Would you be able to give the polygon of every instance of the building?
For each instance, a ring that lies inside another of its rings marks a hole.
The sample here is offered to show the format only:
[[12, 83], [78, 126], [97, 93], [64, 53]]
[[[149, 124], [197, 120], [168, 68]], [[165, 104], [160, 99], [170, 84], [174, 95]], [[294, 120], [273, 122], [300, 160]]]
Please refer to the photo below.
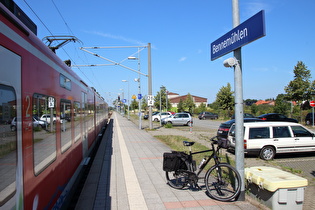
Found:
[[267, 101], [263, 100], [259, 100], [254, 104], [259, 105], [264, 105], [262, 104], [274, 106], [275, 105], [275, 101]]
[[[180, 100], [185, 101], [187, 97], [187, 95], [181, 96], [180, 95], [176, 93], [168, 92], [167, 95], [167, 97], [169, 101], [172, 106], [173, 107], [177, 107], [177, 106], [180, 101]], [[207, 98], [205, 98], [197, 96], [191, 95], [195, 104], [196, 107], [199, 107], [202, 103], [206, 105], [207, 105]]]

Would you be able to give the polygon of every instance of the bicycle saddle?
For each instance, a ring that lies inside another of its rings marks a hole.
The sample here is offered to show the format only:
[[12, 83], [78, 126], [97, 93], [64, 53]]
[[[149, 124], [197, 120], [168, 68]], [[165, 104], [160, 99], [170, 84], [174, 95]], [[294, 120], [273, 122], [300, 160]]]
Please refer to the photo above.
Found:
[[186, 146], [190, 146], [194, 145], [195, 142], [193, 142], [183, 141], [183, 145]]

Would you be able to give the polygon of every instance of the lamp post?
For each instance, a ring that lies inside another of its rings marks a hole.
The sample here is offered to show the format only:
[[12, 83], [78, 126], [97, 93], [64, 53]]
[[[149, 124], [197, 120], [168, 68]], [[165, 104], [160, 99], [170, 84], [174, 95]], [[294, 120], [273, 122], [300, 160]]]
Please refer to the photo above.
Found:
[[119, 104], [120, 108], [120, 112], [124, 117], [124, 109], [125, 105], [123, 104], [124, 105], [123, 110], [123, 112], [121, 107], [122, 103], [121, 102], [124, 98], [124, 89], [120, 89], [121, 92], [122, 90], [120, 99]]
[[139, 112], [139, 129], [142, 129], [142, 119], [141, 115], [142, 117], [141, 106], [141, 99], [142, 99], [141, 95], [140, 80], [140, 76], [139, 78], [135, 78], [134, 81], [137, 82], [138, 82], [138, 98], [139, 102], [138, 100]]
[[128, 103], [128, 120], [130, 120], [130, 109], [129, 96], [129, 81], [127, 80], [122, 80], [122, 82], [127, 82], [128, 84], [128, 97], [126, 102]]
[[[139, 111], [139, 127], [140, 131], [142, 129], [142, 125], [141, 110], [141, 89], [140, 76], [140, 72], [137, 79], [136, 77], [134, 80], [136, 82], [138, 82], [138, 97], [139, 103], [138, 101]], [[138, 48], [138, 57], [128, 57], [128, 60], [138, 60], [138, 71], [139, 73], [141, 69], [140, 68], [140, 51]]]

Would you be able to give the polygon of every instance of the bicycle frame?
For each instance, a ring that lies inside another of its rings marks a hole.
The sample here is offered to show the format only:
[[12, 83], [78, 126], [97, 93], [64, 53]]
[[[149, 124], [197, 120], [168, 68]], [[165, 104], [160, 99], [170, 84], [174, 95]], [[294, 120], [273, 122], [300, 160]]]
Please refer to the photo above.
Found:
[[193, 165], [192, 167], [193, 161], [193, 155], [197, 154], [204, 153], [212, 151], [212, 154], [206, 158], [205, 162], [201, 167], [200, 169], [199, 166], [196, 172], [195, 172], [198, 177], [205, 167], [210, 161], [213, 158], [215, 162], [215, 165], [219, 164], [220, 162], [219, 163], [217, 152], [218, 154], [219, 149], [215, 149], [214, 145], [212, 143], [212, 149], [195, 152], [192, 152], [191, 147], [190, 145], [189, 148], [189, 160], [190, 170], [193, 171]]

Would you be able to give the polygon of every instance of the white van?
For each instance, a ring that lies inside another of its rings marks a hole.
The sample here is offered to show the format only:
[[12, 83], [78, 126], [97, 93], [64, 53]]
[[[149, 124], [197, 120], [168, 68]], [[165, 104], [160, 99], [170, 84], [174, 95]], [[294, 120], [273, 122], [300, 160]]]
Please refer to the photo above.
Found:
[[[245, 153], [250, 154], [257, 154], [261, 159], [268, 160], [272, 160], [276, 153], [308, 152], [315, 151], [315, 134], [306, 128], [301, 125], [297, 123], [285, 122], [252, 122], [250, 123], [244, 123], [244, 149]], [[235, 149], [235, 123], [230, 129], [228, 135], [228, 140], [230, 141], [231, 149]]]

